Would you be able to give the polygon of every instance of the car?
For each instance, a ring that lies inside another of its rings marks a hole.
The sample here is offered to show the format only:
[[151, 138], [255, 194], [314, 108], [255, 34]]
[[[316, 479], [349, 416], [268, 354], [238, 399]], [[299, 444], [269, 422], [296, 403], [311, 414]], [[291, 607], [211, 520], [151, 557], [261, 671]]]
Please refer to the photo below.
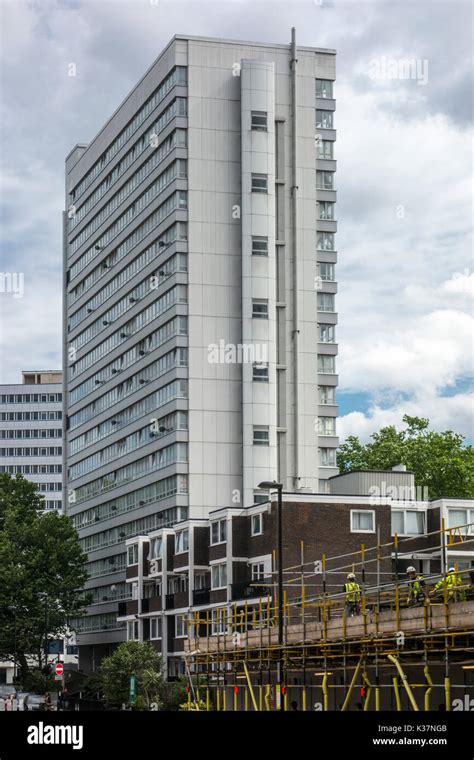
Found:
[[31, 693], [28, 693], [24, 699], [24, 711], [40, 711], [45, 710], [45, 704], [44, 695]]
[[1, 683], [0, 686], [0, 698], [4, 698], [8, 696], [15, 695], [16, 695], [16, 687], [12, 684]]
[[16, 694], [16, 697], [19, 711], [23, 711], [25, 708], [25, 701], [29, 693], [27, 692], [18, 691]]

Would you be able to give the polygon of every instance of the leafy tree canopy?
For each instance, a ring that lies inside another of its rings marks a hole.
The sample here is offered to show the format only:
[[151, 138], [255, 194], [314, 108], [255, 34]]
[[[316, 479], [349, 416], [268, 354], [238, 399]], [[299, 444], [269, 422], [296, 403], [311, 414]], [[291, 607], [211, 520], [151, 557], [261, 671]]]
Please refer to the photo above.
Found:
[[393, 426], [387, 426], [371, 436], [371, 442], [363, 445], [357, 436], [349, 436], [339, 448], [337, 454], [337, 463], [341, 473], [349, 472], [354, 470], [389, 469], [398, 464], [405, 464], [408, 470], [414, 472], [416, 486], [427, 487], [429, 499], [446, 498], [472, 498], [474, 494], [474, 448], [466, 444], [463, 436], [452, 431], [438, 432], [429, 429], [429, 419], [406, 415], [402, 418], [407, 428], [399, 431]]
[[119, 645], [111, 655], [103, 659], [100, 670], [100, 675], [104, 694], [109, 705], [120, 705], [129, 701], [130, 678], [134, 675], [136, 679], [136, 691], [137, 703], [149, 708], [150, 703], [158, 700], [159, 690], [163, 681], [161, 656], [155, 651], [150, 642], [126, 641]]
[[136, 678], [136, 699], [134, 709], [143, 710], [150, 709], [151, 704], [156, 703], [161, 711], [176, 711], [187, 699], [186, 689], [187, 681], [181, 678], [175, 681], [166, 681], [162, 669], [162, 658], [153, 648], [150, 642], [128, 641], [119, 645], [111, 655], [103, 659], [100, 671], [100, 679], [102, 690], [105, 695], [108, 707], [116, 707], [129, 702], [130, 679], [133, 674]]
[[85, 569], [86, 557], [78, 543], [77, 533], [68, 517], [52, 512], [44, 512], [44, 499], [36, 492], [35, 485], [19, 475], [13, 477], [7, 474], [0, 474], [0, 659], [14, 659], [15, 653], [17, 663], [25, 677], [34, 657], [40, 666], [44, 648], [46, 627], [49, 639], [59, 638], [66, 632], [69, 619], [83, 614], [87, 598], [81, 590], [87, 577]]

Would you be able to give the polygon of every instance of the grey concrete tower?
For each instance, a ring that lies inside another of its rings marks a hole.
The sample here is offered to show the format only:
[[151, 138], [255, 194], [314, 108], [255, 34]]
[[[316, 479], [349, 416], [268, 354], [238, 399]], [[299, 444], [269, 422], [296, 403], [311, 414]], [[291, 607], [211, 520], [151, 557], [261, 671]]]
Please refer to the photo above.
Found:
[[88, 556], [93, 603], [79, 628], [79, 645], [97, 657], [126, 635], [115, 613], [117, 601], [130, 597], [125, 540], [183, 520], [205, 518], [212, 508], [249, 506], [263, 497], [257, 483], [279, 478], [287, 491], [325, 491], [328, 478], [336, 473], [335, 326], [334, 106], [335, 51], [284, 44], [263, 44], [176, 35], [90, 144], [76, 146], [66, 159], [66, 211], [64, 215], [64, 320], [65, 466], [68, 507]]

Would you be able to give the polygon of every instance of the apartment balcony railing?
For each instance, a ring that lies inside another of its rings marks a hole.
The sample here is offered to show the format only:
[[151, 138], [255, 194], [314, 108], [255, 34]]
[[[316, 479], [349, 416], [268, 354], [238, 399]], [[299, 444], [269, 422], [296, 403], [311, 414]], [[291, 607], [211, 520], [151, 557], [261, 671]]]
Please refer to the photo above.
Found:
[[232, 601], [243, 599], [265, 597], [271, 594], [272, 587], [271, 584], [271, 578], [264, 578], [252, 581], [246, 581], [232, 584], [231, 589], [231, 595]]
[[210, 594], [211, 588], [204, 588], [202, 589], [198, 589], [193, 591], [193, 605], [197, 606], [202, 605], [208, 604], [210, 601]]

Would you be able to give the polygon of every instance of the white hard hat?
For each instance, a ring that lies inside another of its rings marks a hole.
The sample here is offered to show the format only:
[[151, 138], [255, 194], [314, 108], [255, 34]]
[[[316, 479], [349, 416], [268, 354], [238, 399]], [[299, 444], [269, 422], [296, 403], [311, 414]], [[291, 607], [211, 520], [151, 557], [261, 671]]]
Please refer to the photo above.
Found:
[[456, 567], [452, 566], [448, 568], [448, 572], [455, 572], [455, 568]]
[[351, 572], [347, 575], [347, 579], [355, 579], [355, 574]]
[[406, 571], [407, 575], [409, 573], [416, 573], [416, 569], [412, 566], [409, 566]]

